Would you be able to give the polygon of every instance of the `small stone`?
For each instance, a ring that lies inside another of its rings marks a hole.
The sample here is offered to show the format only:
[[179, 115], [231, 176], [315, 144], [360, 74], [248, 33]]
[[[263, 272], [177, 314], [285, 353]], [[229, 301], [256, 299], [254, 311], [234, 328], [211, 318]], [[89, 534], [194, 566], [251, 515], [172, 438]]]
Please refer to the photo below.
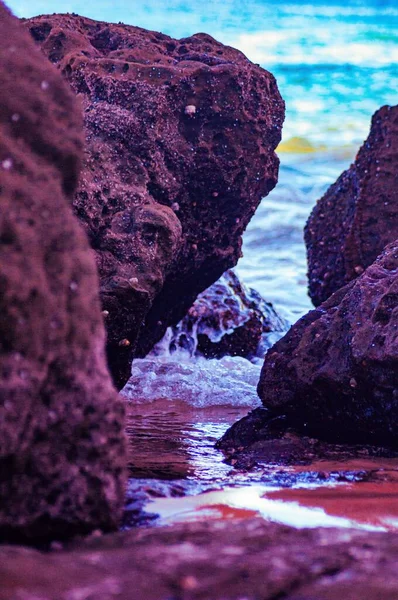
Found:
[[103, 310], [102, 313], [101, 313], [104, 318], [108, 317], [109, 315], [109, 311], [107, 310]]
[[128, 278], [130, 279], [128, 280], [131, 285], [134, 285], [138, 283], [138, 278], [136, 277], [130, 277], [132, 278]]
[[358, 275], [363, 273], [364, 272], [364, 268], [362, 266], [358, 265], [356, 266], [355, 266], [354, 270]]
[[198, 586], [198, 581], [195, 576], [190, 575], [186, 575], [181, 581], [181, 587], [185, 590], [193, 590], [197, 588]]
[[352, 388], [356, 388], [357, 386], [357, 382], [355, 378], [351, 378], [349, 383]]
[[176, 202], [174, 202], [171, 206], [172, 210], [176, 211], [175, 212], [179, 211], [180, 207], [178, 203]]
[[185, 106], [185, 111], [184, 109], [185, 114], [189, 116], [193, 116], [196, 112], [196, 106], [194, 105], [189, 105]]
[[10, 170], [13, 166], [13, 162], [11, 158], [6, 158], [8, 159], [3, 160], [1, 164], [2, 164], [2, 168], [5, 170]]
[[121, 347], [128, 347], [132, 344], [131, 343], [127, 338], [123, 338], [125, 339], [120, 340], [118, 344]]

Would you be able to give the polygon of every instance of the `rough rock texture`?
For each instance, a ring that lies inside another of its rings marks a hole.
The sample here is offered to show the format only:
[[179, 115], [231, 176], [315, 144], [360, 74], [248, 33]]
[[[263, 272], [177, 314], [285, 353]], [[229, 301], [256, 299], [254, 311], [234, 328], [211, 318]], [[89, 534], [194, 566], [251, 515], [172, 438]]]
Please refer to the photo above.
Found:
[[42, 554], [36, 551], [18, 547], [4, 547], [0, 549], [0, 600], [38, 599], [43, 600], [69, 600], [73, 599], [96, 600], [129, 600], [133, 598], [151, 600], [179, 599], [184, 600], [260, 600], [274, 600], [281, 597], [290, 600], [381, 600], [396, 600], [398, 593], [396, 570], [398, 555], [398, 538], [396, 534], [331, 529], [299, 530], [254, 519], [232, 521], [228, 520], [206, 523], [188, 523], [153, 529], [140, 529], [122, 534], [117, 534], [89, 541], [71, 551]]
[[398, 106], [384, 106], [373, 116], [370, 135], [359, 151], [355, 161], [348, 170], [344, 172], [317, 203], [308, 221], [305, 232], [305, 239], [307, 246], [309, 281], [309, 292], [315, 306], [327, 299], [330, 295], [363, 272], [376, 258], [388, 243], [398, 239]]
[[0, 245], [0, 539], [19, 539], [61, 537], [98, 528], [109, 529], [116, 527], [123, 497], [125, 452], [123, 406], [112, 386], [106, 366], [104, 347], [105, 333], [101, 316], [94, 256], [71, 207], [79, 171], [83, 140], [80, 110], [73, 96], [54, 68], [49, 65], [13, 16], [0, 4]]
[[240, 255], [241, 235], [260, 201], [277, 184], [278, 162], [274, 150], [280, 139], [284, 105], [272, 75], [247, 60], [239, 51], [226, 47], [204, 33], [180, 40], [134, 27], [97, 22], [74, 15], [52, 15], [27, 20], [25, 25], [50, 61], [56, 64], [84, 104], [87, 146], [83, 175], [75, 201], [76, 212], [85, 225], [96, 253], [100, 273], [103, 308], [110, 313], [107, 318], [109, 363], [115, 380], [120, 387], [128, 380], [132, 354], [144, 356], [163, 335], [168, 325], [175, 324], [185, 315], [197, 296], [237, 262]]
[[398, 335], [398, 243], [390, 244], [376, 261], [360, 277], [337, 292], [322, 305], [299, 320], [265, 357], [258, 391], [264, 405], [275, 415], [287, 415], [290, 422], [315, 435], [338, 441], [375, 443], [398, 446]]
[[[246, 480], [250, 481], [250, 470], [254, 473], [263, 472], [262, 479], [266, 484], [291, 487], [328, 481], [332, 485], [335, 481], [358, 482], [375, 482], [388, 480], [388, 471], [383, 464], [383, 458], [395, 464], [391, 467], [392, 479], [398, 481], [398, 450], [367, 444], [337, 444], [314, 438], [290, 427], [286, 416], [273, 417], [266, 408], [256, 408], [231, 426], [216, 444], [217, 448], [222, 450], [226, 457], [226, 462], [238, 470], [246, 472]], [[281, 466], [292, 466], [305, 465], [307, 470], [286, 472], [274, 469], [276, 465]], [[332, 465], [328, 474], [327, 465]]]
[[164, 337], [153, 350], [152, 354], [168, 352], [172, 353], [179, 349], [187, 350], [191, 355], [205, 356], [207, 358], [220, 358], [224, 356], [240, 356], [250, 359], [261, 357], [288, 328], [288, 323], [278, 315], [271, 304], [266, 302], [256, 291], [243, 285], [233, 271], [229, 270], [215, 283], [199, 295], [185, 317], [175, 326], [168, 329]]

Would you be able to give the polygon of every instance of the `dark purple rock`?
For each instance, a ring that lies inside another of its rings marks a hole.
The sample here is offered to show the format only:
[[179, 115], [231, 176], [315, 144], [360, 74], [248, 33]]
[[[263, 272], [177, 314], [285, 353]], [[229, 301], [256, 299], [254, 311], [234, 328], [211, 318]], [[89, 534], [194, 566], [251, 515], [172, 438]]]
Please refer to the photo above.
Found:
[[354, 163], [339, 178], [318, 202], [312, 212], [305, 230], [305, 239], [307, 246], [309, 282], [309, 292], [315, 306], [326, 300], [330, 295], [362, 273], [367, 266], [371, 265], [387, 244], [398, 239], [398, 106], [391, 107], [385, 106], [376, 112], [372, 119], [370, 134], [358, 153]]
[[319, 307], [300, 319], [266, 356], [258, 389], [263, 404], [275, 415], [287, 415], [289, 421], [314, 435], [337, 441], [371, 443], [397, 447], [398, 441], [398, 243], [389, 245], [376, 261], [360, 277], [337, 292]]
[[111, 383], [105, 360], [105, 333], [101, 315], [95, 259], [83, 231], [72, 211], [72, 201], [80, 169], [83, 141], [81, 112], [74, 97], [60, 76], [33, 44], [29, 35], [0, 3], [0, 310], [0, 540], [39, 540], [64, 537], [97, 529], [111, 530], [117, 527], [123, 502], [125, 477], [124, 408]]
[[238, 261], [241, 250], [241, 236], [260, 201], [276, 185], [279, 161], [274, 152], [280, 138], [285, 109], [274, 76], [250, 62], [241, 52], [222, 45], [204, 33], [176, 41], [165, 35], [125, 25], [103, 23], [73, 15], [52, 15], [26, 20], [25, 25], [50, 61], [57, 65], [75, 92], [79, 93], [84, 107], [87, 145], [83, 173], [75, 200], [75, 211], [84, 224], [96, 253], [100, 276], [103, 308], [107, 311], [108, 359], [114, 379], [120, 387], [128, 380], [132, 355], [144, 356], [163, 335], [167, 327], [181, 320], [198, 295]]
[[[183, 320], [174, 327], [170, 328], [161, 342], [159, 350], [164, 351], [166, 346], [171, 354], [179, 349], [185, 350], [192, 356], [203, 356], [207, 358], [220, 358], [224, 356], [240, 356], [250, 359], [263, 358], [265, 353], [273, 344], [289, 327], [288, 323], [278, 315], [271, 304], [266, 302], [255, 290], [246, 287], [232, 270], [229, 270], [215, 283], [199, 295]], [[157, 347], [152, 351], [156, 353]]]

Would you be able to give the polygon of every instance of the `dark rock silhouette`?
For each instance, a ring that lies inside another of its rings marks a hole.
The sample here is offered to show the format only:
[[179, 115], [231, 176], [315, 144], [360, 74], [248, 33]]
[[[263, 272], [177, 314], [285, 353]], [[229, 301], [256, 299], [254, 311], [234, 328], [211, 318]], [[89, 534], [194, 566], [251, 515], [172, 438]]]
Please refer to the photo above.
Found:
[[57, 72], [45, 59], [15, 18], [0, 2], [0, 61], [1, 77], [0, 100], [0, 486], [0, 540], [43, 540], [64, 537], [97, 529], [111, 530], [117, 526], [123, 501], [125, 453], [123, 404], [114, 390], [106, 367], [104, 326], [102, 321], [94, 256], [83, 231], [72, 211], [72, 200], [78, 179], [83, 143], [81, 109]]
[[258, 389], [259, 394], [265, 407], [269, 408], [272, 415], [286, 415], [289, 423], [296, 425], [309, 434], [335, 441], [355, 443], [372, 443], [397, 447], [398, 395], [398, 242], [389, 245], [373, 264], [357, 279], [338, 291], [319, 307], [300, 319], [266, 356]]
[[83, 174], [75, 201], [75, 211], [84, 224], [97, 255], [103, 307], [107, 314], [108, 358], [115, 382], [120, 387], [128, 380], [132, 355], [144, 356], [163, 335], [167, 327], [181, 320], [199, 293], [216, 281], [240, 256], [241, 236], [260, 201], [277, 183], [278, 163], [274, 150], [280, 140], [284, 108], [274, 77], [263, 69], [249, 62], [241, 52], [222, 45], [205, 33], [176, 41], [165, 35], [130, 26], [103, 23], [73, 15], [52, 15], [29, 19], [25, 25], [50, 61], [57, 65], [76, 93], [81, 95], [84, 107], [87, 145]]
[[372, 119], [370, 134], [359, 151], [355, 161], [328, 190], [315, 206], [307, 224], [305, 232], [305, 239], [307, 246], [309, 281], [309, 292], [315, 306], [326, 300], [330, 295], [362, 273], [376, 258], [388, 243], [398, 239], [398, 106], [385, 106], [376, 112]]
[[163, 352], [166, 341], [171, 353], [179, 349], [184, 349], [192, 355], [204, 356], [208, 358], [220, 358], [227, 355], [232, 356], [241, 356], [249, 359], [262, 358], [266, 352], [273, 344], [289, 327], [288, 323], [281, 317], [277, 313], [271, 304], [266, 302], [256, 291], [243, 285], [234, 271], [229, 270], [215, 283], [199, 295], [195, 302], [182, 321], [166, 333], [168, 339], [163, 339], [160, 343]]

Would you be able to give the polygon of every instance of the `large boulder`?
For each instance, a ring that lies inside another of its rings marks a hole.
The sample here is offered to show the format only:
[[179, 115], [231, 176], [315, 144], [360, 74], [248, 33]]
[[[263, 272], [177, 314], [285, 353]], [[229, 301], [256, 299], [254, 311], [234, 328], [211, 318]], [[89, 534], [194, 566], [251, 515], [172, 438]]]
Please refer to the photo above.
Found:
[[369, 136], [359, 151], [355, 161], [328, 190], [315, 206], [306, 226], [305, 239], [307, 246], [309, 281], [309, 292], [315, 306], [326, 300], [330, 295], [362, 273], [376, 258], [388, 243], [398, 239], [398, 107], [383, 106], [373, 117]]
[[61, 77], [36, 48], [29, 35], [0, 2], [0, 182], [1, 186], [0, 207], [0, 540], [40, 540], [65, 537], [99, 528], [109, 530], [117, 526], [123, 501], [125, 453], [123, 404], [114, 390], [107, 370], [104, 347], [105, 333], [101, 315], [95, 260], [84, 233], [72, 211], [72, 201], [79, 173], [83, 141], [81, 111]]
[[319, 307], [300, 319], [280, 341], [266, 355], [258, 390], [264, 406], [270, 409], [272, 415], [286, 415], [290, 423], [313, 435], [336, 441], [356, 443], [373, 443], [398, 447], [398, 245], [396, 241], [387, 247], [377, 260], [360, 277], [337, 292]]
[[208, 35], [200, 34], [176, 41], [165, 35], [126, 25], [102, 23], [74, 15], [52, 15], [29, 19], [25, 25], [50, 61], [57, 65], [75, 92], [81, 95], [84, 109], [87, 142], [83, 176], [75, 200], [75, 211], [84, 224], [97, 255], [103, 308], [107, 313], [108, 359], [116, 384], [121, 387], [129, 377], [132, 355], [144, 356], [163, 335], [167, 327], [183, 317], [198, 295], [238, 261], [241, 251], [241, 236], [260, 201], [277, 184], [278, 160], [274, 151], [280, 140], [284, 108], [274, 77], [260, 67], [249, 62], [241, 52], [222, 45]]

